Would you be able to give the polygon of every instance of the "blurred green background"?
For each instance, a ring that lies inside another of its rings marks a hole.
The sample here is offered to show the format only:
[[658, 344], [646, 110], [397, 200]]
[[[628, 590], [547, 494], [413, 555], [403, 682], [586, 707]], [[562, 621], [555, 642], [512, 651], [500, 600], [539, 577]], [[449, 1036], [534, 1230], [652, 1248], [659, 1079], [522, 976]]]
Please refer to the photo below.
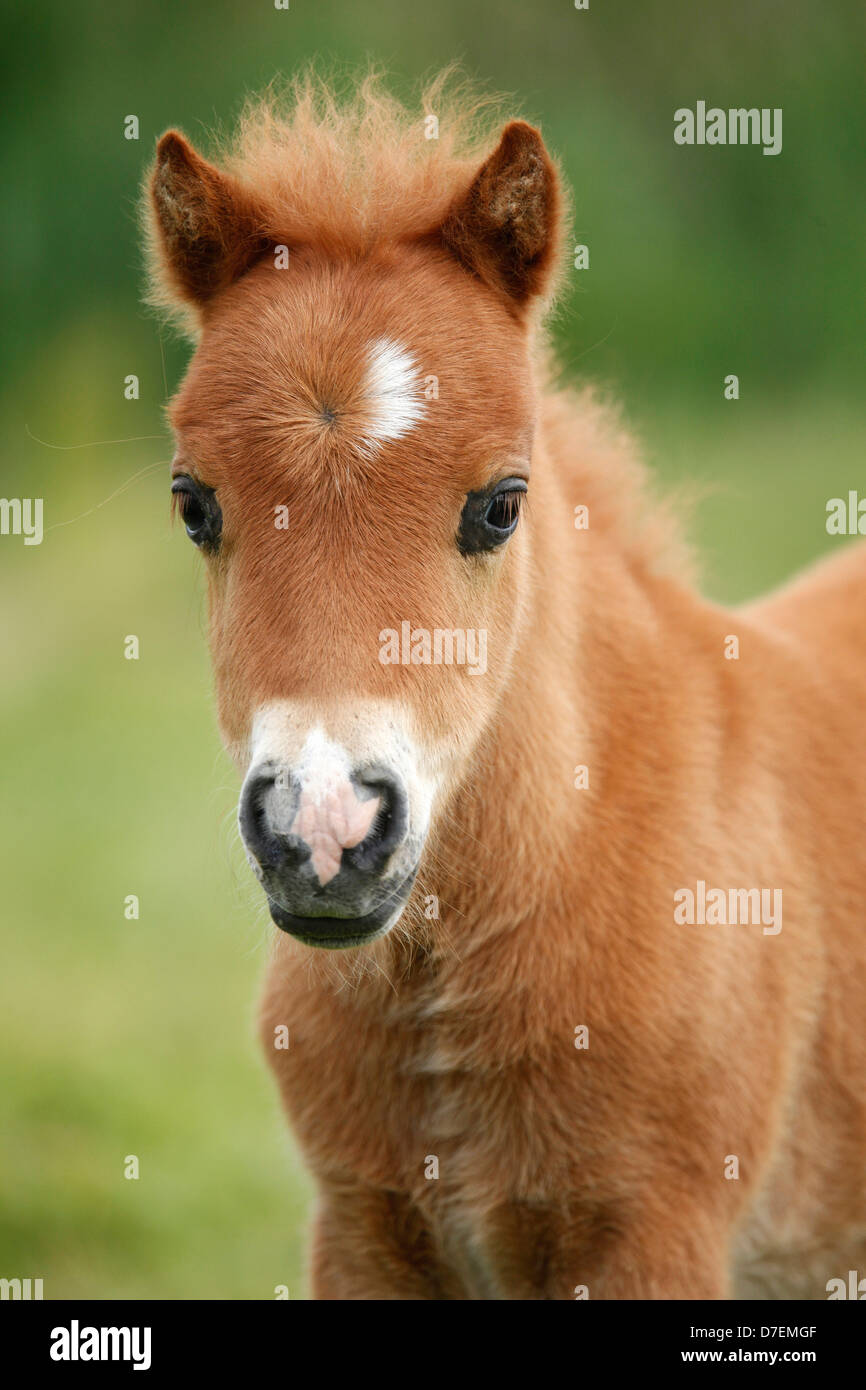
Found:
[[[590, 245], [590, 270], [575, 273], [554, 329], [568, 371], [614, 390], [664, 483], [696, 482], [704, 499], [694, 520], [709, 594], [733, 601], [753, 594], [826, 549], [825, 501], [864, 481], [862, 234], [866, 219], [862, 5], [760, 0], [626, 4], [466, 0], [294, 0], [286, 13], [270, 2], [130, 0], [116, 7], [80, 2], [4, 9], [2, 164], [6, 307], [1, 326], [2, 496], [43, 496], [47, 534], [38, 548], [0, 537], [2, 1000], [0, 1035], [0, 1276], [45, 1278], [45, 1296], [271, 1298], [278, 1283], [304, 1297], [303, 1246], [310, 1192], [254, 1039], [255, 1002], [271, 929], [235, 839], [235, 777], [221, 752], [211, 710], [201, 567], [181, 531], [168, 528], [165, 399], [178, 383], [189, 350], [144, 312], [135, 202], [158, 133], [177, 123], [195, 140], [236, 115], [244, 94], [316, 57], [354, 65], [373, 58], [404, 95], [418, 78], [455, 59], [541, 126], [573, 185], [576, 240]], [[755, 147], [677, 148], [672, 139], [674, 109], [701, 100], [722, 106], [783, 107], [783, 153], [772, 159]], [[740, 401], [725, 401], [721, 382], [730, 371], [740, 375]], [[123, 659], [125, 635], [140, 637], [140, 661]], [[140, 376], [140, 400], [123, 399], [126, 374]], [[140, 141], [123, 139], [126, 115], [140, 117]], [[125, 1155], [139, 1156], [140, 1180], [123, 1179]], [[140, 895], [140, 920], [124, 919], [124, 898]]]

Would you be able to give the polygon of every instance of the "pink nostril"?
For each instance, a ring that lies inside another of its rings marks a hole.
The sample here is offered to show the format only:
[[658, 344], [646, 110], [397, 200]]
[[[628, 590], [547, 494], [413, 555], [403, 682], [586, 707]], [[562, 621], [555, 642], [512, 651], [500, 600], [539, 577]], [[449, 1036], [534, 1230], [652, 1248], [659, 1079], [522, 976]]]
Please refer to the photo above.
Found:
[[311, 850], [311, 862], [321, 885], [325, 885], [338, 873], [343, 849], [356, 847], [365, 839], [371, 829], [382, 800], [380, 795], [361, 801], [353, 785], [346, 780], [317, 797], [308, 789], [302, 790], [291, 832], [306, 842]]

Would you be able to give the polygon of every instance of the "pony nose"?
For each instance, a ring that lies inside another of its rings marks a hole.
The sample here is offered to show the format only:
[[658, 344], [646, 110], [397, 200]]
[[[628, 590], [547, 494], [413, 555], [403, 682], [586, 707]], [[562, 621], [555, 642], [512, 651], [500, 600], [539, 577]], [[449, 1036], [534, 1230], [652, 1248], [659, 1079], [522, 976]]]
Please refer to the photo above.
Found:
[[248, 775], [242, 794], [238, 820], [244, 842], [263, 872], [285, 883], [295, 876], [309, 888], [339, 890], [351, 880], [370, 879], [380, 874], [392, 852], [405, 840], [408, 826], [408, 798], [401, 780], [386, 768], [368, 768], [350, 775], [335, 775], [333, 770], [319, 780], [268, 764]]

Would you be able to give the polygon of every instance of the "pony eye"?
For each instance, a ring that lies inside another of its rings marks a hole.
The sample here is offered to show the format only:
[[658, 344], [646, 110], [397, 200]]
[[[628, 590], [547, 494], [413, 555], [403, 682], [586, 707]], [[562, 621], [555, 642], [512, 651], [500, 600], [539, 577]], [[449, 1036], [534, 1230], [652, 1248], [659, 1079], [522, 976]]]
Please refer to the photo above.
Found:
[[173, 480], [171, 491], [175, 504], [183, 522], [188, 536], [200, 548], [213, 550], [218, 547], [222, 524], [222, 515], [213, 490], [198, 483], [185, 474]]
[[492, 550], [501, 545], [512, 535], [517, 525], [521, 504], [527, 490], [525, 480], [513, 478], [498, 483], [492, 491], [486, 490], [468, 494], [461, 518], [457, 539], [459, 548], [464, 555]]

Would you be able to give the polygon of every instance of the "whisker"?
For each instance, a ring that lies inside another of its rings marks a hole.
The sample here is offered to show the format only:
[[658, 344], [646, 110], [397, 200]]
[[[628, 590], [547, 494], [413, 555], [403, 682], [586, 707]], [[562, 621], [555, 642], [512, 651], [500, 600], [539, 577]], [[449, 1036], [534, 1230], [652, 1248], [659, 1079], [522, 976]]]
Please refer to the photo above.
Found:
[[55, 523], [45, 528], [46, 532], [68, 526], [93, 514], [113, 500], [122, 493], [133, 483], [144, 475], [165, 466], [169, 459], [163, 459], [149, 465], [142, 469], [131, 477], [104, 500], [80, 515], [61, 522]]
[[59, 445], [44, 440], [32, 433], [29, 427], [25, 422], [25, 431], [32, 440], [45, 447], [62, 451], [69, 451], [109, 445], [117, 445], [132, 442], [138, 442], [148, 440], [162, 440], [166, 437], [164, 433], [145, 436], [139, 436], [116, 439], [93, 441], [70, 445]]

